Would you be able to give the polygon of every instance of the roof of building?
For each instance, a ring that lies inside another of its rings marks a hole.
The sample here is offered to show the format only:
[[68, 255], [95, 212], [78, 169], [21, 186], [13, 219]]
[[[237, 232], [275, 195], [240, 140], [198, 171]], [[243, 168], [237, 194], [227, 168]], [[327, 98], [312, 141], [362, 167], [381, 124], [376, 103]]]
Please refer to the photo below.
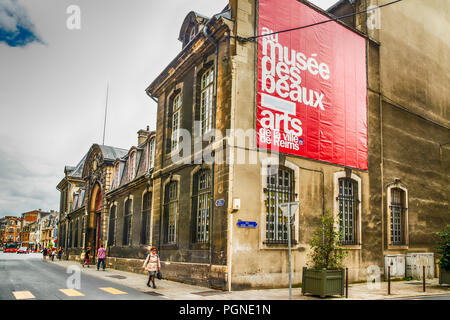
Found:
[[103, 156], [104, 160], [107, 160], [114, 161], [118, 158], [121, 158], [128, 154], [128, 150], [120, 148], [113, 147], [109, 146], [99, 145], [100, 150], [101, 149]]
[[85, 154], [81, 161], [80, 161], [76, 167], [74, 167], [74, 168], [69, 176], [69, 177], [78, 178], [82, 178], [82, 173], [84, 168], [85, 162], [87, 155], [88, 154]]
[[328, 12], [332, 12], [338, 8], [343, 5], [346, 5], [350, 3], [352, 6], [355, 2], [355, 0], [340, 0], [338, 1], [326, 10]]

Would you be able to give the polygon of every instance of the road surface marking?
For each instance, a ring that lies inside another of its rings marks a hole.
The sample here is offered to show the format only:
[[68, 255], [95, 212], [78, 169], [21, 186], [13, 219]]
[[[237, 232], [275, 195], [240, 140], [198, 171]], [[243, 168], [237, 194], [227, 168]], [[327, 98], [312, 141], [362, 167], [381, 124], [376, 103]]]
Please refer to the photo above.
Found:
[[126, 294], [127, 294], [127, 293], [111, 287], [107, 287], [105, 288], [98, 288], [100, 289], [107, 292], [115, 295]]
[[35, 297], [30, 291], [14, 291], [13, 294], [17, 300], [32, 299], [36, 298]]
[[72, 289], [61, 289], [58, 291], [60, 291], [66, 295], [72, 297], [80, 296], [84, 296], [85, 295], [80, 292], [76, 290]]

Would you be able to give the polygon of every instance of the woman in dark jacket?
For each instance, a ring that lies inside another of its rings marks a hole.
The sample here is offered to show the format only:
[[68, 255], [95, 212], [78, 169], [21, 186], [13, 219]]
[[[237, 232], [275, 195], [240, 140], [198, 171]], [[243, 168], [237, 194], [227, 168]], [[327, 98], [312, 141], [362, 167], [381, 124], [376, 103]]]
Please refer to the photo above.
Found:
[[85, 258], [83, 266], [83, 268], [86, 264], [89, 269], [89, 263], [90, 251], [90, 247], [88, 247], [85, 252]]

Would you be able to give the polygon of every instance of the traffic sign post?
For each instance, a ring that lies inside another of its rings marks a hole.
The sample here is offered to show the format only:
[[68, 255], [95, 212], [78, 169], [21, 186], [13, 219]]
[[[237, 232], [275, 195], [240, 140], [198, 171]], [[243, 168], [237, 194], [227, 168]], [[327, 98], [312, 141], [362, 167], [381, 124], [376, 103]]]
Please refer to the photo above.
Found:
[[283, 217], [287, 216], [288, 222], [288, 242], [289, 262], [289, 300], [292, 300], [292, 282], [291, 261], [291, 216], [293, 216], [296, 212], [297, 211], [299, 206], [299, 202], [288, 202], [290, 203], [286, 203], [280, 204], [280, 208], [282, 211]]

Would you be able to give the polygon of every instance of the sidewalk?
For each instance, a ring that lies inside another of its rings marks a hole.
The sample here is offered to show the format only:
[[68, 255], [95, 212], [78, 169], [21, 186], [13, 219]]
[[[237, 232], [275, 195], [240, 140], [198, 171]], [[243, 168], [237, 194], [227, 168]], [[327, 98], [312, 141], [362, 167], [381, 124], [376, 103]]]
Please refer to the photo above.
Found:
[[[93, 276], [132, 288], [144, 292], [154, 292], [154, 294], [172, 300], [289, 300], [289, 291], [287, 288], [281, 289], [273, 289], [251, 290], [228, 292], [166, 280], [155, 280], [158, 289], [148, 288], [146, 284], [149, 276], [112, 269], [107, 269], [98, 271], [94, 265], [89, 268], [82, 268], [79, 263], [72, 261], [55, 261], [54, 262], [48, 261], [48, 263], [52, 263], [60, 266], [66, 268], [71, 265], [79, 266], [82, 273], [88, 275]], [[437, 279], [427, 280], [426, 293], [422, 291], [422, 281], [407, 281], [391, 282], [391, 295], [387, 295], [387, 283], [381, 283], [381, 289], [377, 289], [369, 290], [366, 283], [352, 284], [349, 285], [349, 300], [373, 300], [402, 298], [429, 295], [450, 294], [450, 287], [440, 287]], [[321, 300], [320, 298], [312, 296], [303, 296], [301, 292], [301, 288], [293, 288], [293, 300]], [[345, 298], [337, 297], [327, 299], [346, 300]]]

